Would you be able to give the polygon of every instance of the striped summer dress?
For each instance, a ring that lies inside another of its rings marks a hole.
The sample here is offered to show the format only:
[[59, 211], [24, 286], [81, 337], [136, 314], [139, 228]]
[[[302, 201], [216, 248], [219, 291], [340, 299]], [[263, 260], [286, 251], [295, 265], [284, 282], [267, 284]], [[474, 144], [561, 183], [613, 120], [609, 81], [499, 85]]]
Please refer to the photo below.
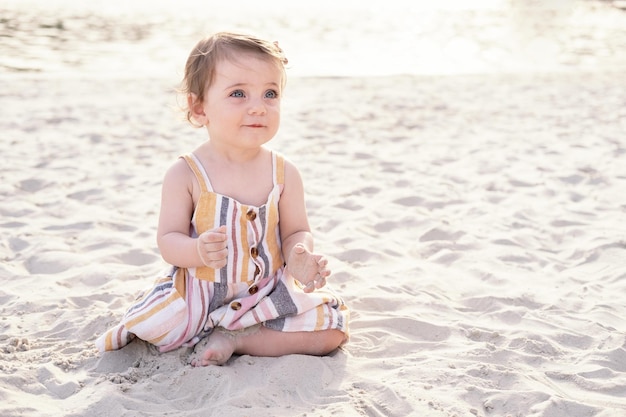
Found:
[[228, 241], [228, 264], [219, 270], [207, 267], [191, 268], [172, 267], [165, 276], [156, 280], [152, 286], [135, 300], [119, 323], [96, 340], [96, 345], [101, 352], [118, 349], [129, 343], [135, 336], [157, 346], [164, 352], [183, 346], [193, 346], [217, 326], [230, 330], [238, 330], [261, 324], [269, 328], [286, 332], [337, 329], [347, 334], [349, 311], [341, 298], [332, 292], [328, 286], [311, 293], [304, 293], [301, 285], [285, 271], [280, 241], [278, 204], [284, 185], [284, 160], [282, 156], [272, 152], [273, 188], [266, 203], [259, 207], [242, 204], [231, 198], [214, 192], [207, 173], [194, 154], [183, 156], [201, 186], [201, 193], [191, 221], [190, 234], [195, 237], [207, 230], [223, 225], [227, 225]]

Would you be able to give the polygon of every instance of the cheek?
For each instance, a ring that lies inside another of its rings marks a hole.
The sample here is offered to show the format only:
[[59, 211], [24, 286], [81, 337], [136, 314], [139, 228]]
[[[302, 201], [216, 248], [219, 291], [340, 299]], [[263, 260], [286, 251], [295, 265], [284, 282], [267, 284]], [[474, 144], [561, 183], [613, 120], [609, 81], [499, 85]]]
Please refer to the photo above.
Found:
[[276, 117], [280, 117], [281, 109], [281, 105], [279, 101], [278, 103], [274, 104], [268, 107], [271, 109], [272, 113], [276, 115]]
[[277, 126], [280, 123], [281, 117], [280, 109], [278, 109], [274, 112], [273, 113], [273, 119]]

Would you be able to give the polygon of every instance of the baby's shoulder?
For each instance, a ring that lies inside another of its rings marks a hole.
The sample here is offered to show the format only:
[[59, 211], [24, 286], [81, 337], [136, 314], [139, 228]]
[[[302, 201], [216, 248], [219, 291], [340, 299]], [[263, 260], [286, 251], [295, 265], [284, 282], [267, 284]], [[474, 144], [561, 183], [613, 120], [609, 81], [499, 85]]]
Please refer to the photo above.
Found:
[[302, 177], [298, 168], [293, 161], [288, 158], [283, 157], [283, 163], [278, 165], [283, 167], [278, 169], [282, 169], [282, 181], [278, 181], [283, 184], [283, 191], [288, 193], [292, 190], [297, 190], [301, 189], [303, 185], [302, 182], [303, 182]]
[[174, 160], [168, 169], [166, 175], [170, 174], [175, 175], [187, 174], [191, 172], [191, 168], [190, 163], [188, 160], [188, 156], [182, 156]]
[[175, 160], [170, 166], [167, 170], [164, 177], [164, 182], [169, 183], [184, 184], [188, 184], [192, 182], [193, 173], [191, 168], [186, 160], [182, 157]]

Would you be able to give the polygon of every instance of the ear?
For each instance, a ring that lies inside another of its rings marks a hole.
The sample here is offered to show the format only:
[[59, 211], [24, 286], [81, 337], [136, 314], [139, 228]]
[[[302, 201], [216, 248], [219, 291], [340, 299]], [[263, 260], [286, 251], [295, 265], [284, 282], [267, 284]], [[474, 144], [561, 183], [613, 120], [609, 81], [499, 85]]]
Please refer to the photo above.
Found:
[[203, 102], [199, 101], [197, 95], [193, 93], [189, 93], [187, 97], [188, 107], [191, 117], [197, 122], [201, 125], [207, 125], [209, 121], [207, 116], [204, 111]]

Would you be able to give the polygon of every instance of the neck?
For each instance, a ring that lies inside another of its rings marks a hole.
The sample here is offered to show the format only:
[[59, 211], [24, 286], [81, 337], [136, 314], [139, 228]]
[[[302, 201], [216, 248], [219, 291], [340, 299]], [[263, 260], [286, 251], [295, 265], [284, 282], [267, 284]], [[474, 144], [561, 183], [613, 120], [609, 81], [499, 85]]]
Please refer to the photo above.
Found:
[[198, 149], [199, 152], [205, 153], [208, 158], [218, 162], [230, 164], [238, 164], [243, 165], [254, 161], [264, 152], [265, 148], [259, 147], [248, 149], [235, 148], [230, 146], [222, 146], [209, 140]]

